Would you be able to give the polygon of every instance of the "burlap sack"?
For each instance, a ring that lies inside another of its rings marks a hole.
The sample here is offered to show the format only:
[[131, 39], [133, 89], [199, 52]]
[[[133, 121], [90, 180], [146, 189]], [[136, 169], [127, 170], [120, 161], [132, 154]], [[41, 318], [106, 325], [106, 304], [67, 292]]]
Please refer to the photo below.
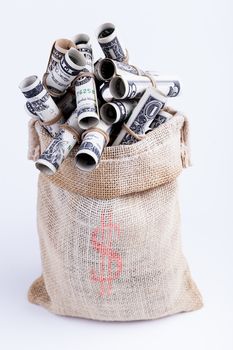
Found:
[[[42, 275], [32, 285], [28, 294], [29, 301], [40, 305], [57, 314], [100, 320], [121, 321], [152, 319], [180, 312], [199, 309], [202, 305], [201, 296], [191, 276], [181, 248], [180, 227], [180, 217], [177, 190], [177, 178], [188, 159], [186, 146], [187, 140], [187, 122], [182, 115], [173, 113], [173, 118], [150, 133], [141, 141], [129, 146], [106, 147], [99, 166], [96, 170], [90, 173], [81, 172], [74, 165], [75, 148], [55, 176], [39, 175], [37, 217], [42, 263]], [[36, 128], [39, 134], [42, 152], [51, 140], [47, 133], [37, 124]]]

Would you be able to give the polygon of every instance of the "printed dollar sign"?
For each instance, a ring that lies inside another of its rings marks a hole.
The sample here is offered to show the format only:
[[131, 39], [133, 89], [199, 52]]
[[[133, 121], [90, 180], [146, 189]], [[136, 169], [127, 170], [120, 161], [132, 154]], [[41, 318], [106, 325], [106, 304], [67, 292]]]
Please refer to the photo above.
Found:
[[[108, 223], [105, 222], [105, 215], [103, 212], [101, 215], [101, 227], [96, 227], [92, 233], [91, 239], [91, 243], [93, 247], [100, 255], [100, 275], [98, 276], [95, 270], [91, 270], [91, 278], [93, 281], [100, 282], [100, 295], [104, 297], [105, 290], [105, 286], [108, 295], [110, 295], [112, 290], [112, 281], [116, 279], [120, 276], [122, 269], [122, 260], [120, 255], [112, 249], [113, 232], [115, 232], [117, 238], [120, 234], [120, 229], [118, 225], [112, 223], [112, 214], [110, 214], [108, 219]], [[112, 273], [112, 266], [115, 262], [116, 266], [116, 271]], [[107, 267], [105, 263], [107, 259]], [[100, 235], [99, 240], [97, 239]]]

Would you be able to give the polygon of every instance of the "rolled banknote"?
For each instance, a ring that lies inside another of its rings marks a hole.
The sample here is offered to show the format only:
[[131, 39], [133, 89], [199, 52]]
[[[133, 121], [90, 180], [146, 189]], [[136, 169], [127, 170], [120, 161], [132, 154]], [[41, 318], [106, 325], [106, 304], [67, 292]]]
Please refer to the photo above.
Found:
[[[36, 75], [25, 78], [19, 85], [19, 87], [34, 111], [43, 122], [49, 122], [60, 117], [58, 116], [62, 114], [52, 98], [44, 87], [39, 79]], [[59, 124], [64, 122], [64, 120], [61, 116], [61, 118], [53, 124], [49, 126], [45, 126], [45, 127], [53, 137], [57, 136], [59, 132]]]
[[[131, 75], [128, 74], [123, 76], [116, 76], [111, 79], [109, 86], [110, 92], [115, 99], [137, 99], [141, 97], [147, 87], [153, 86], [153, 82], [149, 77], [145, 76]], [[161, 91], [165, 95], [171, 97], [176, 97], [180, 90], [180, 85], [176, 85], [180, 82], [176, 81], [164, 79], [162, 76], [157, 76], [153, 78], [156, 84], [156, 88]]]
[[62, 58], [70, 48], [75, 47], [75, 45], [73, 41], [66, 39], [59, 39], [57, 40], [56, 40], [53, 46], [50, 56], [46, 72], [48, 73], [52, 72], [53, 68], [60, 62]]
[[79, 34], [78, 34], [73, 37], [72, 40], [74, 43], [76, 47], [80, 45], [90, 45], [90, 38], [87, 34], [83, 33]]
[[99, 67], [100, 60], [101, 61], [104, 59], [100, 58], [98, 60], [94, 62], [94, 72], [96, 79], [99, 84], [99, 86], [101, 85], [104, 80], [101, 78], [102, 77], [98, 75]]
[[113, 100], [113, 97], [111, 93], [110, 94], [109, 83], [104, 83], [99, 89], [99, 96], [102, 101], [109, 102]]
[[[76, 107], [76, 100], [75, 93], [71, 93], [73, 92], [70, 90], [56, 103], [63, 116], [67, 119], [75, 109]], [[30, 117], [35, 119], [40, 120], [39, 116], [37, 114], [33, 108], [31, 104], [32, 103], [26, 102], [25, 106], [25, 110]]]
[[136, 75], [130, 79], [127, 78], [127, 76], [114, 76], [110, 82], [109, 87], [111, 95], [116, 99], [129, 99], [140, 98], [146, 89], [148, 87], [153, 85], [149, 79], [150, 78], [140, 76], [139, 79], [135, 79]]
[[111, 58], [118, 61], [122, 61], [126, 60], [127, 56], [127, 52], [126, 52], [125, 48], [119, 40], [117, 34], [116, 29], [114, 24], [110, 23], [105, 23], [98, 27], [96, 34], [97, 35], [97, 39], [104, 53], [104, 54], [107, 58]]
[[132, 101], [133, 100], [129, 101], [124, 100], [120, 101], [121, 100], [114, 100], [111, 102], [109, 102], [102, 105], [100, 109], [100, 115], [102, 120], [107, 124], [112, 124], [116, 123], [120, 121], [125, 121], [129, 116], [136, 105], [136, 102]]
[[98, 124], [94, 130], [86, 131], [86, 133], [75, 157], [77, 167], [81, 170], [89, 172], [95, 169], [100, 162], [101, 156], [105, 146], [107, 145], [108, 141], [102, 132], [109, 135], [111, 130], [111, 126], [106, 124], [100, 120]]
[[172, 114], [169, 113], [165, 111], [161, 110], [156, 116], [152, 122], [149, 126], [147, 130], [145, 130], [145, 134], [146, 134], [159, 126], [167, 121], [172, 118]]
[[96, 125], [99, 121], [99, 117], [98, 102], [95, 81], [94, 73], [93, 56], [92, 49], [89, 43], [89, 38], [86, 34], [86, 43], [79, 43], [85, 41], [85, 36], [83, 39], [84, 34], [83, 33], [80, 39], [75, 41], [78, 43], [77, 48], [84, 56], [86, 61], [86, 65], [83, 71], [77, 79], [75, 83], [75, 88], [77, 109], [77, 113], [80, 127], [84, 129], [87, 129]]
[[58, 100], [57, 104], [65, 119], [69, 118], [72, 113], [76, 108], [76, 98], [74, 89], [71, 89], [69, 88], [66, 93], [67, 94], [60, 96], [62, 97]]
[[67, 121], [62, 128], [62, 125], [60, 131], [56, 138], [53, 139], [46, 149], [40, 156], [38, 160], [37, 160], [35, 164], [38, 170], [47, 175], [51, 175], [55, 174], [57, 170], [58, 170], [62, 163], [67, 157], [70, 152], [76, 144], [78, 140], [76, 134], [72, 132], [68, 127], [66, 130], [66, 125], [74, 129], [80, 137], [83, 130], [79, 126], [77, 115], [77, 111], [75, 110]]
[[25, 106], [25, 110], [28, 115], [29, 116], [34, 119], [39, 120], [40, 120], [39, 116], [36, 113], [31, 104], [32, 103], [26, 102]]
[[[134, 109], [131, 115], [126, 124], [126, 126], [132, 130], [136, 134], [140, 136], [144, 135], [150, 125], [160, 111], [165, 105], [166, 101], [166, 97], [162, 95], [154, 88], [147, 88], [145, 92]], [[128, 145], [137, 142], [137, 139], [126, 131], [125, 127], [122, 127], [121, 131], [114, 141], [112, 145], [120, 145], [118, 144]]]
[[145, 74], [152, 76], [152, 77], [156, 83], [156, 87], [163, 92], [166, 96], [171, 97], [175, 97], [179, 94], [180, 94], [181, 89], [181, 85], [180, 80], [179, 78], [175, 76], [171, 76], [161, 75], [157, 73], [149, 71], [146, 71]]
[[86, 64], [86, 60], [82, 53], [75, 48], [70, 48], [67, 52], [62, 58], [61, 60], [48, 75], [46, 78], [46, 82], [47, 86], [56, 92], [63, 92], [69, 87], [72, 82], [77, 76], [84, 68]]
[[127, 73], [138, 75], [144, 75], [144, 71], [132, 65], [122, 62], [120, 62], [108, 58], [102, 59], [101, 59], [95, 63], [95, 74], [97, 78], [98, 79], [104, 81], [109, 81], [116, 75], [124, 75]]

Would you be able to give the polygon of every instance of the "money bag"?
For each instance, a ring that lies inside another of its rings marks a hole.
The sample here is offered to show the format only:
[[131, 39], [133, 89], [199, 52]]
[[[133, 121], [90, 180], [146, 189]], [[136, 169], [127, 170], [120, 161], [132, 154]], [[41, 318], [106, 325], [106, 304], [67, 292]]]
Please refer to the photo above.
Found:
[[[106, 321], [124, 321], [154, 319], [177, 313], [196, 310], [202, 307], [202, 297], [192, 277], [181, 247], [181, 232], [177, 180], [184, 167], [189, 166], [188, 131], [188, 123], [186, 117], [172, 110], [172, 118], [149, 133], [140, 141], [131, 145], [123, 145], [106, 147], [98, 167], [94, 171], [87, 173], [81, 171], [75, 166], [74, 157], [77, 151], [75, 147], [55, 175], [50, 176], [40, 173], [38, 183], [37, 218], [42, 264], [41, 274], [30, 287], [28, 294], [29, 301], [42, 306], [56, 314]], [[49, 134], [36, 122], [42, 152], [52, 140]]]

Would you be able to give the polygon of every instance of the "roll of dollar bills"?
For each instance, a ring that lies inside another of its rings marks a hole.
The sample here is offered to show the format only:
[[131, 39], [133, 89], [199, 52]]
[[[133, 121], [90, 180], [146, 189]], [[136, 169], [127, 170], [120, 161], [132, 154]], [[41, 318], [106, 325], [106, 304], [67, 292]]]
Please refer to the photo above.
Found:
[[178, 77], [174, 76], [169, 76], [159, 74], [154, 72], [148, 71], [146, 71], [145, 74], [147, 74], [153, 78], [156, 83], [156, 87], [163, 92], [166, 96], [171, 97], [175, 97], [179, 94], [180, 94], [181, 89], [181, 85], [180, 80]]
[[[36, 75], [25, 78], [19, 85], [19, 87], [34, 111], [40, 119], [44, 122], [49, 122], [57, 118], [61, 114], [59, 109], [52, 98], [44, 87], [39, 79]], [[64, 122], [64, 118], [60, 118], [60, 120], [49, 126], [44, 126], [54, 138], [59, 132], [59, 124]]]
[[84, 68], [86, 64], [86, 60], [82, 53], [75, 48], [70, 48], [67, 52], [62, 58], [61, 60], [48, 75], [46, 78], [46, 82], [47, 86], [51, 88], [56, 92], [63, 92], [69, 87], [71, 83]]
[[[160, 111], [165, 105], [166, 101], [166, 97], [162, 95], [154, 88], [147, 88], [145, 92], [134, 109], [131, 115], [126, 124], [127, 127], [135, 134], [140, 136], [145, 135], [145, 133], [148, 129], [150, 125]], [[137, 140], [134, 136], [127, 132], [127, 131], [123, 126], [121, 130], [115, 141], [114, 139], [113, 145], [117, 145], [121, 144], [128, 145], [137, 142]]]
[[100, 77], [98, 73], [99, 69], [99, 66], [100, 62], [104, 59], [100, 58], [98, 60], [94, 62], [94, 71], [95, 77], [100, 86], [104, 80], [103, 80], [101, 76]]
[[78, 141], [76, 133], [72, 132], [72, 129], [66, 128], [66, 125], [74, 129], [80, 137], [83, 130], [79, 127], [77, 115], [77, 111], [75, 110], [67, 121], [64, 127], [61, 126], [59, 134], [52, 141], [38, 159], [35, 164], [38, 170], [47, 175], [54, 175], [61, 165]]
[[68, 89], [65, 95], [61, 96], [58, 102], [57, 101], [57, 105], [62, 113], [62, 114], [66, 119], [69, 118], [72, 113], [76, 108], [76, 98], [74, 89]]
[[31, 104], [32, 103], [26, 102], [25, 106], [25, 110], [28, 115], [29, 116], [34, 119], [39, 120], [40, 120], [39, 116], [36, 113]]
[[111, 58], [118, 61], [122, 61], [126, 60], [127, 56], [127, 54], [125, 48], [119, 40], [118, 37], [116, 30], [115, 25], [111, 23], [105, 23], [98, 27], [96, 34], [97, 35], [97, 39], [104, 53], [104, 54], [107, 58]]
[[87, 130], [81, 144], [75, 157], [77, 167], [81, 170], [89, 172], [95, 169], [99, 163], [105, 146], [106, 146], [108, 141], [104, 135], [105, 134], [109, 134], [111, 130], [111, 126], [106, 124], [100, 120], [98, 124], [94, 129], [95, 130], [90, 129], [90, 131]]
[[[148, 87], [153, 86], [153, 82], [148, 76], [143, 76], [131, 75], [128, 74], [124, 76], [117, 76], [113, 77], [109, 84], [110, 92], [115, 99], [131, 99], [140, 98], [146, 89]], [[176, 80], [169, 80], [161, 76], [157, 76], [151, 78], [155, 80], [154, 81], [157, 89], [161, 91], [165, 95], [171, 97], [176, 97], [180, 90], [180, 83]]]
[[116, 75], [123, 75], [128, 73], [138, 75], [142, 75], [145, 73], [140, 69], [136, 68], [136, 67], [123, 62], [119, 62], [108, 58], [98, 60], [95, 66], [95, 72], [97, 79], [104, 81], [109, 81]]
[[88, 35], [84, 33], [80, 33], [82, 34], [78, 34], [73, 37], [72, 40], [76, 46], [77, 47], [79, 47], [79, 45], [90, 45], [90, 39], [89, 35]]
[[[70, 90], [57, 102], [57, 105], [63, 116], [67, 119], [75, 109], [76, 107], [76, 100], [75, 93], [71, 93], [73, 92]], [[40, 120], [39, 116], [37, 114], [33, 108], [31, 104], [32, 103], [26, 102], [25, 106], [25, 110], [29, 116], [35, 119]]]
[[123, 76], [116, 76], [111, 79], [109, 86], [110, 92], [115, 99], [132, 99], [136, 98], [139, 99], [142, 95], [146, 89], [147, 87], [152, 86], [152, 83], [149, 78], [142, 76], [137, 76], [135, 75], [131, 77]]
[[[77, 45], [77, 49], [84, 55], [86, 61], [86, 65], [82, 72], [76, 81], [75, 85], [77, 112], [80, 128], [87, 129], [96, 125], [99, 121], [99, 115], [97, 94], [96, 89], [95, 80], [93, 72], [94, 72], [93, 56], [92, 49], [89, 43], [89, 38], [87, 34], [85, 38], [83, 33], [80, 39], [76, 41]], [[84, 42], [86, 38], [86, 44]]]
[[130, 65], [124, 62], [120, 62], [110, 59], [106, 58], [98, 61], [95, 66], [95, 72], [97, 79], [104, 81], [109, 81], [116, 75], [124, 77], [127, 73], [136, 75], [141, 76], [146, 76], [148, 79], [148, 75], [152, 77], [157, 83], [159, 88], [163, 91], [163, 93], [170, 97], [174, 97], [178, 95], [180, 91], [180, 81], [177, 77], [160, 75], [158, 72], [148, 71], [144, 71], [132, 65]]
[[70, 48], [75, 47], [75, 46], [74, 42], [68, 39], [57, 39], [54, 44], [51, 52], [47, 68], [47, 72], [50, 73], [57, 64], [58, 63], [60, 62], [62, 58]]
[[121, 100], [123, 101], [118, 100], [114, 100], [111, 102], [109, 102], [102, 105], [100, 109], [100, 115], [102, 120], [107, 124], [112, 124], [116, 123], [120, 121], [125, 121], [129, 116], [136, 104], [134, 101], [129, 101]]
[[111, 93], [110, 94], [109, 83], [105, 83], [100, 87], [99, 92], [100, 98], [102, 101], [109, 102], [113, 100], [113, 97]]

